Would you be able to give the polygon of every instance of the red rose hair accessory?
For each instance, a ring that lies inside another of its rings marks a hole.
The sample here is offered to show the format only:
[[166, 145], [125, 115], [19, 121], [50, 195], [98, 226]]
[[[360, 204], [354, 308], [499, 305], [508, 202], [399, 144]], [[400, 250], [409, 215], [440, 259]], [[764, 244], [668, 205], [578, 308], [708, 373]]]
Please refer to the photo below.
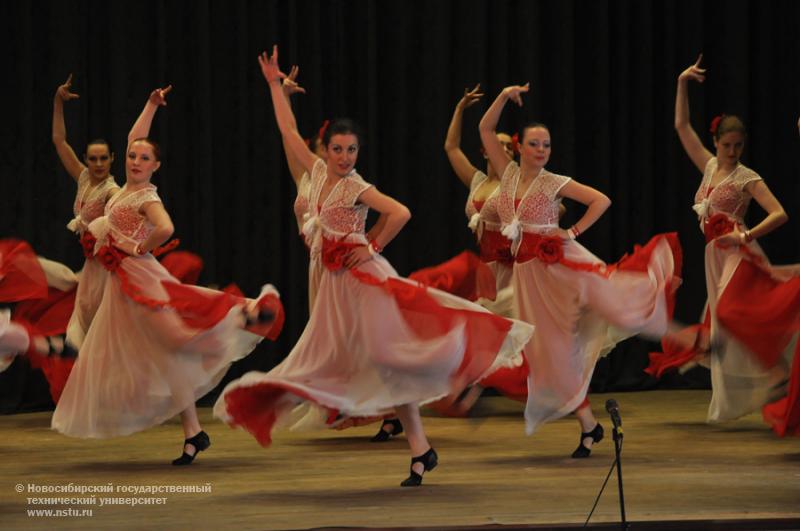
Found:
[[519, 154], [519, 137], [518, 133], [515, 133], [511, 138], [512, 143], [511, 145], [513, 153], [517, 155]]
[[720, 114], [712, 119], [710, 126], [710, 131], [712, 135], [716, 137], [717, 131], [720, 123], [725, 116], [725, 114]]
[[325, 120], [322, 124], [319, 130], [318, 137], [321, 141], [323, 139], [328, 127], [329, 127], [330, 123], [330, 121], [329, 120]]
[[329, 125], [330, 125], [330, 120], [325, 120], [322, 124], [320, 128], [316, 137], [311, 137], [304, 139], [307, 146], [310, 148], [312, 147], [312, 141], [318, 138], [321, 142]]

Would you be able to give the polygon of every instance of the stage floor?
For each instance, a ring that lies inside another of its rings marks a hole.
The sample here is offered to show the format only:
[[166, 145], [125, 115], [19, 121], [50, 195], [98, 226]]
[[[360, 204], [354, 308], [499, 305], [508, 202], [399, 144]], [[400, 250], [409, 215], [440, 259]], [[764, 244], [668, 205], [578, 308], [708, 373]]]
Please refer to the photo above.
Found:
[[[572, 417], [548, 424], [531, 438], [524, 435], [521, 404], [501, 398], [483, 398], [469, 420], [425, 416], [426, 431], [440, 458], [440, 467], [425, 476], [424, 486], [412, 490], [398, 487], [407, 474], [409, 455], [403, 436], [382, 445], [368, 442], [378, 424], [341, 431], [277, 432], [272, 448], [262, 449], [250, 435], [212, 420], [210, 409], [201, 409], [201, 418], [213, 444], [191, 467], [175, 468], [168, 463], [180, 454], [181, 429], [177, 421], [128, 437], [101, 441], [70, 439], [49, 430], [50, 413], [0, 416], [0, 529], [302, 529], [339, 526], [374, 528], [583, 523], [614, 457], [609, 422], [603, 408], [607, 395], [591, 395], [596, 414], [606, 427], [606, 437], [585, 461], [568, 458], [578, 442], [578, 424]], [[709, 391], [653, 391], [617, 394], [625, 430], [623, 465], [627, 517], [631, 521], [784, 518], [797, 518], [800, 528], [800, 438], [776, 438], [756, 415], [721, 425], [704, 424]], [[619, 520], [616, 474], [611, 478], [591, 523], [610, 522]], [[28, 511], [71, 509], [72, 516], [43, 516]], [[81, 487], [114, 492], [79, 492]], [[106, 497], [120, 504], [100, 506]]]

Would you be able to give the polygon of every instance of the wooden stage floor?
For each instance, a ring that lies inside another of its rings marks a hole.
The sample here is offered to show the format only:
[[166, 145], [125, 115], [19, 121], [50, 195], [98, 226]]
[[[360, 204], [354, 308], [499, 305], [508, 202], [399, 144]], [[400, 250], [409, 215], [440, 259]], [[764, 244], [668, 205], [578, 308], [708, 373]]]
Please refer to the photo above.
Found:
[[[469, 526], [583, 523], [614, 457], [609, 425], [603, 406], [609, 395], [591, 395], [596, 414], [606, 427], [607, 437], [586, 461], [568, 458], [578, 441], [577, 421], [569, 418], [548, 424], [532, 438], [523, 435], [522, 405], [502, 398], [483, 398], [471, 419], [424, 417], [428, 436], [440, 455], [440, 467], [426, 476], [422, 488], [404, 489], [397, 485], [407, 474], [409, 454], [403, 437], [379, 445], [368, 442], [378, 424], [343, 431], [279, 432], [271, 449], [262, 449], [249, 435], [212, 420], [208, 408], [200, 413], [213, 444], [191, 467], [175, 468], [168, 463], [180, 453], [181, 428], [176, 421], [129, 437], [99, 441], [66, 438], [49, 429], [50, 413], [0, 416], [0, 529], [303, 529], [325, 527], [416, 527], [461, 529]], [[778, 439], [755, 415], [718, 426], [703, 423], [710, 394], [706, 391], [653, 391], [617, 394], [625, 430], [623, 466], [628, 521], [779, 519], [800, 524], [800, 438]], [[616, 479], [613, 475], [591, 522], [615, 522], [619, 516]], [[76, 513], [65, 516], [28, 515], [29, 510], [71, 510]], [[113, 488], [114, 492], [74, 492], [77, 487]], [[101, 505], [101, 498], [114, 498], [125, 505]], [[76, 504], [95, 495], [95, 504]], [[92, 510], [92, 516], [80, 515], [83, 509]], [[177, 492], [187, 486], [198, 492]]]

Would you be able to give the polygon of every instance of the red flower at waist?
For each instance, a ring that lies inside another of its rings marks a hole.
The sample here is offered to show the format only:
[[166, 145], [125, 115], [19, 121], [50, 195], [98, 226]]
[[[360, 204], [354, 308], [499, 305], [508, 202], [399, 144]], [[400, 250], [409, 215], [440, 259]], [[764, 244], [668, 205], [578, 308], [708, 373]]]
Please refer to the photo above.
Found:
[[497, 261], [508, 264], [513, 263], [514, 259], [511, 253], [511, 242], [499, 231], [484, 229], [480, 242], [480, 254], [481, 260], [487, 263]]
[[331, 271], [338, 271], [345, 268], [344, 264], [348, 254], [352, 249], [363, 246], [363, 244], [331, 240], [323, 237], [323, 242], [321, 256], [322, 261], [325, 267]]
[[562, 238], [555, 236], [546, 236], [535, 233], [524, 233], [522, 241], [516, 257], [516, 262], [525, 262], [533, 259], [537, 259], [546, 264], [551, 264], [561, 262], [564, 257]]
[[728, 216], [722, 213], [718, 213], [706, 219], [703, 226], [705, 238], [707, 243], [713, 240], [731, 232], [734, 230], [735, 224]]
[[84, 255], [86, 259], [93, 259], [94, 255], [94, 249], [97, 239], [87, 230], [81, 235], [80, 239], [80, 243], [82, 247]]
[[108, 244], [100, 248], [96, 255], [96, 258], [104, 268], [111, 272], [117, 271], [123, 259], [129, 256], [113, 246], [112, 241]]

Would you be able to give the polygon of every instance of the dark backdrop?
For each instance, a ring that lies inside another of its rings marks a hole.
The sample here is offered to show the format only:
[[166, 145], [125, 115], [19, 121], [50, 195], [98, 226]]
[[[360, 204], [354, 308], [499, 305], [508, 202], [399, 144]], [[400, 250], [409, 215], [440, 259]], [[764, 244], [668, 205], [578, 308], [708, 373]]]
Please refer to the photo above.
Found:
[[[695, 322], [704, 303], [703, 243], [691, 205], [700, 176], [680, 147], [672, 126], [676, 77], [702, 50], [708, 70], [707, 83], [690, 87], [692, 123], [710, 147], [708, 121], [721, 112], [741, 114], [751, 131], [743, 161], [761, 174], [789, 213], [790, 223], [762, 241], [774, 263], [798, 262], [798, 119], [800, 96], [798, 69], [800, 3], [789, 1], [498, 1], [191, 1], [83, 2], [5, 2], [0, 9], [6, 61], [0, 151], [1, 200], [0, 235], [26, 238], [40, 254], [78, 268], [82, 262], [78, 244], [65, 229], [76, 187], [59, 162], [49, 138], [53, 93], [72, 71], [79, 99], [65, 105], [69, 143], [80, 153], [92, 137], [107, 137], [117, 149], [113, 172], [124, 182], [122, 143], [152, 88], [172, 83], [168, 106], [158, 112], [152, 132], [165, 154], [155, 181], [184, 247], [206, 259], [202, 284], [236, 282], [253, 294], [264, 281], [279, 286], [288, 313], [283, 337], [233, 367], [230, 376], [251, 368], [269, 369], [289, 351], [306, 321], [307, 258], [290, 209], [295, 193], [285, 162], [267, 88], [255, 60], [258, 53], [277, 42], [284, 70], [297, 63], [307, 95], [294, 97], [299, 125], [308, 137], [324, 118], [348, 115], [362, 123], [368, 134], [357, 168], [368, 180], [409, 206], [414, 218], [384, 253], [402, 274], [446, 259], [473, 243], [462, 211], [467, 192], [454, 175], [441, 148], [452, 111], [465, 86], [481, 82], [488, 97], [465, 115], [462, 147], [475, 164], [481, 165], [477, 127], [482, 112], [504, 85], [532, 82], [523, 109], [508, 108], [500, 125], [509, 131], [532, 117], [550, 125], [554, 151], [548, 168], [603, 190], [614, 205], [580, 240], [604, 260], [613, 260], [659, 231], [679, 231], [685, 253], [685, 278], [676, 317]], [[599, 364], [593, 383], [595, 391], [708, 384], [702, 371], [656, 383], [641, 372], [652, 344], [630, 339]], [[7, 411], [47, 406], [42, 380], [19, 359], [0, 379], [0, 407]], [[571, 203], [564, 224], [570, 225], [582, 214], [582, 207]], [[754, 206], [754, 220], [764, 214]]]

